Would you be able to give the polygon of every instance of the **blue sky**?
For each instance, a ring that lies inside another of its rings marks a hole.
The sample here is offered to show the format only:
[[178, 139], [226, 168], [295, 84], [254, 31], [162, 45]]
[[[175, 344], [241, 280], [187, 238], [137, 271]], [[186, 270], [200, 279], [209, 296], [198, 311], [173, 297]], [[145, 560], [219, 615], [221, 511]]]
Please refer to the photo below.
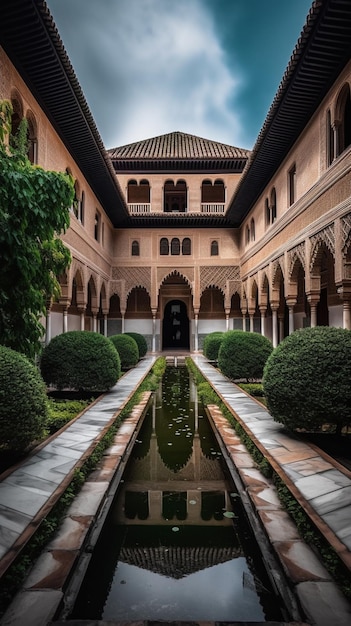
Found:
[[261, 128], [302, 29], [312, 2], [307, 0], [46, 0], [106, 147], [111, 148], [174, 131], [189, 133], [251, 150]]

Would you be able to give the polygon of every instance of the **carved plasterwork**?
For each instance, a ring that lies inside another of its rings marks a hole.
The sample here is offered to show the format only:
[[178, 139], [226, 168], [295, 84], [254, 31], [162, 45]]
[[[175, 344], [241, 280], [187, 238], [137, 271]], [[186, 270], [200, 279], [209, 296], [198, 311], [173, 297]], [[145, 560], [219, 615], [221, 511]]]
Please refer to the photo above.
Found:
[[112, 277], [113, 281], [120, 281], [124, 283], [124, 291], [127, 296], [133, 288], [140, 287], [145, 288], [149, 295], [151, 294], [151, 267], [112, 267]]
[[232, 294], [240, 289], [240, 270], [239, 266], [204, 266], [200, 268], [200, 294], [207, 288], [211, 286], [217, 287], [224, 293], [226, 293], [227, 288], [232, 288]]
[[351, 220], [351, 213], [350, 213], [346, 215], [341, 219], [342, 235], [342, 249], [345, 254], [350, 246]]
[[284, 280], [284, 270], [283, 272], [284, 264], [284, 258], [283, 256], [273, 261], [272, 266], [272, 288], [277, 288], [277, 282], [280, 283], [280, 279], [278, 279], [279, 270]]
[[311, 244], [311, 251], [312, 249], [310, 264], [310, 271], [312, 272], [319, 252], [322, 245], [326, 246], [333, 256], [335, 258], [335, 241], [334, 224], [331, 224], [310, 238]]
[[157, 281], [159, 288], [164, 280], [170, 276], [175, 275], [179, 276], [185, 280], [190, 287], [192, 287], [194, 280], [194, 268], [192, 267], [182, 268], [178, 268], [176, 271], [174, 267], [165, 267], [157, 269]]
[[304, 270], [306, 270], [305, 244], [305, 242], [301, 242], [298, 246], [288, 251], [287, 255], [288, 259], [288, 274], [290, 279], [293, 273], [295, 266], [297, 260], [299, 260]]

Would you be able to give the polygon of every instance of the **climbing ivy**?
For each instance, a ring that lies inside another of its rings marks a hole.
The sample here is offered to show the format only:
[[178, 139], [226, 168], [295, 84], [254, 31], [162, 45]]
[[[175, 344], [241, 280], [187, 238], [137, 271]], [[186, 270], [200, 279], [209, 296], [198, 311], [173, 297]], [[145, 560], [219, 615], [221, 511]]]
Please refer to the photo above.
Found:
[[34, 358], [40, 349], [40, 341], [45, 331], [39, 319], [45, 315], [47, 302], [52, 298], [58, 298], [60, 291], [58, 276], [63, 273], [70, 263], [70, 253], [58, 236], [69, 227], [69, 208], [72, 204], [74, 195], [74, 185], [72, 177], [63, 173], [45, 170], [38, 166], [31, 164], [27, 156], [27, 131], [26, 120], [22, 121], [15, 138], [10, 138], [12, 108], [9, 102], [3, 100], [0, 104], [0, 257], [1, 263], [0, 286], [0, 344], [5, 345]]

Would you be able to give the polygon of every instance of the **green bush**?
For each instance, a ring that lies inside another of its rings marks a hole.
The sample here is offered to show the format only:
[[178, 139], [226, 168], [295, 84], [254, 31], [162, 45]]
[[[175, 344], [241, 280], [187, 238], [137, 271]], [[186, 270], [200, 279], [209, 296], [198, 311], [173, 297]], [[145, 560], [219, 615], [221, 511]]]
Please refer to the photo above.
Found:
[[322, 327], [299, 329], [283, 340], [271, 354], [264, 369], [263, 386], [268, 408], [274, 419], [292, 430], [299, 428], [314, 431], [318, 430], [325, 424], [335, 424], [339, 432], [343, 426], [351, 423], [351, 331], [339, 328]]
[[272, 350], [272, 344], [266, 337], [254, 332], [247, 332], [239, 330], [235, 330], [224, 333], [218, 355], [218, 366], [224, 375], [233, 380], [243, 379], [247, 381], [258, 380], [262, 378], [264, 366]]
[[116, 350], [108, 339], [102, 335], [91, 331], [71, 331], [55, 336], [44, 349], [41, 359], [41, 372], [46, 383], [53, 385], [58, 389], [76, 389], [83, 392], [104, 392], [111, 388], [117, 381], [121, 372], [121, 365], [119, 356]]
[[218, 354], [224, 333], [223, 331], [215, 331], [205, 336], [203, 344], [203, 353], [206, 358], [211, 361], [218, 361]]
[[138, 333], [134, 332], [129, 332], [125, 334], [133, 338], [136, 342], [138, 346], [139, 354], [139, 359], [145, 356], [147, 352], [148, 349], [147, 342], [144, 336]]
[[133, 367], [138, 363], [139, 357], [139, 353], [138, 346], [135, 340], [130, 336], [126, 334], [119, 334], [108, 337], [118, 352], [120, 357], [121, 365], [122, 370], [127, 370]]
[[25, 449], [29, 444], [42, 437], [48, 414], [46, 387], [36, 366], [24, 356], [4, 346], [0, 346], [0, 451], [20, 451]]
[[53, 434], [68, 423], [86, 408], [90, 404], [90, 400], [69, 400], [48, 398], [49, 416], [47, 422], [47, 428], [48, 434]]

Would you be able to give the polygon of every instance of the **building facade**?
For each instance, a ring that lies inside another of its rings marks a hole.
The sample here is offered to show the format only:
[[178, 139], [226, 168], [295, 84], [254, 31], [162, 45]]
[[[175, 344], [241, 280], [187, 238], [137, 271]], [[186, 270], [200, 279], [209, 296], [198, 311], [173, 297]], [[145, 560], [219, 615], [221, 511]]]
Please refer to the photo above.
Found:
[[5, 0], [0, 27], [0, 99], [12, 100], [14, 129], [22, 117], [28, 118], [29, 158], [45, 168], [70, 172], [75, 179], [76, 199], [71, 211], [70, 227], [62, 237], [72, 254], [72, 263], [60, 280], [62, 291], [59, 301], [50, 303], [46, 323], [46, 340], [61, 332], [74, 329], [93, 330], [108, 335], [132, 330], [144, 334], [152, 351], [172, 349], [200, 350], [204, 336], [214, 330], [241, 329], [263, 333], [276, 344], [295, 329], [319, 324], [351, 328], [351, 96], [351, 4], [342, 0], [315, 0], [266, 119], [252, 152], [179, 132], [175, 132], [106, 151], [44, 0]]

